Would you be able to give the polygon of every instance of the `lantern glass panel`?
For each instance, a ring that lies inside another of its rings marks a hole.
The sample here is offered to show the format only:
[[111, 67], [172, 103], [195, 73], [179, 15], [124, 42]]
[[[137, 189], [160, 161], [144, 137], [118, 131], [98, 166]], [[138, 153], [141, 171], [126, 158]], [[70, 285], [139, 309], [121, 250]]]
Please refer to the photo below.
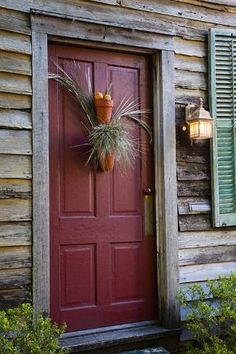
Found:
[[212, 121], [210, 120], [202, 119], [199, 120], [190, 122], [190, 138], [193, 139], [207, 139], [212, 137]]
[[190, 129], [190, 138], [193, 139], [197, 139], [199, 136], [199, 123], [198, 121], [194, 121], [189, 123]]
[[199, 131], [200, 137], [207, 138], [211, 138], [212, 136], [212, 122], [209, 120], [202, 120], [198, 123], [200, 124]]

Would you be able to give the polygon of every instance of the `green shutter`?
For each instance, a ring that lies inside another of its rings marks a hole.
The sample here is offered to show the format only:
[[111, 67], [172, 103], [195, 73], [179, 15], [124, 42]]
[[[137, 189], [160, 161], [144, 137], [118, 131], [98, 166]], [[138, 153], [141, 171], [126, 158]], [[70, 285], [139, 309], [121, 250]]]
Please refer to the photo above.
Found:
[[235, 137], [236, 127], [236, 39], [236, 33], [228, 30], [211, 30], [209, 44], [209, 70], [210, 78], [209, 82], [211, 115], [215, 118], [215, 123], [211, 150], [212, 154], [212, 194], [213, 216], [213, 225], [219, 227], [236, 225], [236, 175], [235, 171], [236, 163], [236, 141]]

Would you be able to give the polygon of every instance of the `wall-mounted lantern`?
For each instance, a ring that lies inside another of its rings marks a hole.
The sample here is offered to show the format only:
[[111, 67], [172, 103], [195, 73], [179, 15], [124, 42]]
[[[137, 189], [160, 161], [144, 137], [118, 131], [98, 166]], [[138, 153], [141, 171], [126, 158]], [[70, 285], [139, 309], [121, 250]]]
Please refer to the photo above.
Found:
[[[200, 99], [200, 104], [199, 106], [192, 104], [188, 104], [185, 109], [185, 120], [189, 127], [190, 137], [190, 139], [207, 139], [212, 138], [213, 127], [213, 123], [214, 119], [210, 116], [210, 113], [203, 108], [203, 101], [201, 97]], [[186, 130], [186, 127], [183, 127], [183, 130]]]

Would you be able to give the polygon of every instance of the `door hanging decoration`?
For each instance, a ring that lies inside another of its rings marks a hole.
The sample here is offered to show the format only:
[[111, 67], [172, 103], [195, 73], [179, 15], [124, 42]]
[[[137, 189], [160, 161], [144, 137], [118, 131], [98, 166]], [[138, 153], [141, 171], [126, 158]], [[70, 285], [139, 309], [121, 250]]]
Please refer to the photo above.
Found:
[[103, 171], [112, 171], [115, 161], [119, 163], [131, 165], [134, 161], [139, 152], [139, 145], [137, 139], [132, 136], [130, 124], [128, 124], [128, 118], [145, 130], [150, 137], [150, 144], [152, 141], [152, 131], [150, 125], [140, 118], [141, 115], [146, 115], [149, 111], [139, 109], [139, 102], [130, 98], [124, 97], [113, 112], [113, 100], [111, 94], [111, 84], [104, 93], [96, 91], [94, 95], [91, 88], [92, 86], [87, 74], [86, 78], [89, 94], [86, 94], [79, 83], [70, 75], [64, 71], [62, 67], [56, 65], [58, 69], [58, 73], [50, 73], [49, 78], [55, 80], [74, 96], [80, 105], [85, 114], [86, 120], [80, 122], [86, 126], [88, 134], [89, 154], [87, 164], [92, 163], [94, 167]]

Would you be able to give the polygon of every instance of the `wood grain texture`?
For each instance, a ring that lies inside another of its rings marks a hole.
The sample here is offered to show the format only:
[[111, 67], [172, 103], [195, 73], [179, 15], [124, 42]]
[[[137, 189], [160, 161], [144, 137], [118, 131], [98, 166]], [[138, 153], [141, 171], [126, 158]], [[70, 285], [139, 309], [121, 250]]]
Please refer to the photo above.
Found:
[[[47, 35], [38, 33], [32, 31], [33, 58], [33, 89], [35, 93], [35, 97], [33, 101], [33, 109], [32, 113], [33, 121], [33, 148], [34, 152], [33, 167], [33, 188], [34, 192], [33, 199], [33, 225], [34, 235], [33, 252], [34, 258], [33, 271], [33, 297], [34, 307], [36, 311], [40, 310], [46, 313], [49, 311], [49, 298], [50, 294], [49, 289], [49, 131], [48, 104], [48, 51]], [[38, 80], [39, 76], [42, 79]]]
[[30, 54], [31, 54], [31, 41], [30, 36], [17, 33], [1, 30], [0, 31], [0, 49], [3, 50], [17, 53]]
[[215, 231], [214, 229], [214, 231], [192, 232], [183, 232], [179, 233], [179, 248], [182, 249], [198, 248], [223, 246], [231, 246], [231, 245], [235, 246], [236, 244], [236, 231], [219, 230]]
[[182, 70], [176, 70], [175, 81], [175, 87], [178, 88], [183, 88], [201, 90], [207, 90], [207, 78], [205, 74], [203, 73], [193, 72]]
[[192, 163], [178, 162], [177, 167], [177, 175], [178, 181], [190, 181], [209, 180], [210, 178], [210, 171], [209, 164], [197, 163]]
[[193, 4], [193, 3], [198, 6], [203, 6], [207, 8], [207, 9], [211, 9], [211, 8], [220, 10], [224, 11], [228, 11], [230, 12], [236, 9], [233, 7], [235, 4], [235, 0], [176, 0], [177, 2], [181, 2], [186, 3]]
[[0, 50], [0, 71], [3, 72], [13, 73], [18, 74], [27, 75], [31, 76], [31, 56], [23, 54], [9, 52], [7, 51]]
[[207, 181], [203, 180], [201, 181], [191, 181], [178, 181], [177, 185], [177, 189], [178, 197], [209, 197], [211, 194], [211, 190], [210, 181]]
[[31, 181], [26, 179], [0, 179], [0, 197], [1, 199], [12, 198], [20, 198], [27, 199], [32, 197], [32, 190]]
[[203, 164], [209, 164], [210, 159], [209, 154], [209, 143], [206, 147], [192, 143], [192, 145], [189, 139], [186, 144], [187, 145], [183, 145], [183, 141], [182, 136], [179, 136], [179, 140], [177, 144], [177, 162]]
[[177, 37], [175, 37], [174, 41], [175, 49], [175, 53], [187, 56], [191, 56], [203, 58], [207, 56], [207, 44], [204, 42], [200, 41], [196, 41], [188, 40]]
[[13, 155], [0, 155], [0, 178], [16, 178], [31, 179], [32, 177], [32, 167], [31, 156]]
[[200, 215], [179, 215], [179, 219], [178, 217], [179, 223], [179, 230], [182, 231], [195, 231], [199, 230], [200, 231], [212, 229], [212, 226], [211, 215], [207, 214], [204, 214]]
[[31, 82], [31, 81], [30, 77], [21, 75], [17, 75], [10, 73], [0, 72], [0, 92], [13, 93], [25, 95], [32, 95]]
[[0, 29], [2, 29], [18, 33], [29, 34], [31, 33], [30, 27], [29, 14], [25, 13], [4, 8], [1, 8], [0, 15]]
[[[77, 21], [69, 22], [63, 18], [58, 17], [43, 16], [43, 13], [39, 16], [32, 14], [33, 22], [33, 30], [34, 30], [40, 33], [47, 33], [52, 35], [68, 37], [105, 43], [120, 44], [124, 44], [128, 46], [154, 49], [161, 49], [165, 48], [171, 50], [173, 49], [173, 43], [172, 38], [157, 32], [158, 33], [149, 33], [149, 31], [142, 32], [142, 27], [140, 28], [135, 24], [131, 27], [123, 21], [123, 25], [118, 26], [118, 24], [110, 23], [108, 27], [104, 26], [103, 22], [95, 21], [87, 20], [84, 23], [80, 17]], [[58, 31], [54, 31], [56, 27]], [[145, 41], [145, 47], [143, 44]]]
[[206, 73], [207, 71], [207, 62], [206, 58], [202, 58], [184, 55], [176, 54], [175, 57], [175, 68], [178, 70], [183, 70], [193, 72]]
[[[158, 224], [160, 225], [159, 234], [160, 235], [158, 249], [160, 253], [159, 276], [159, 288], [161, 292], [159, 305], [162, 309], [161, 314], [163, 325], [170, 327], [178, 326], [178, 306], [176, 302], [176, 298], [178, 285], [178, 263], [176, 250], [178, 249], [177, 228], [177, 211], [175, 207], [178, 204], [176, 199], [177, 195], [176, 176], [174, 172], [176, 169], [176, 150], [175, 130], [174, 83], [175, 79], [174, 66], [174, 52], [163, 51], [160, 58], [160, 72], [156, 71], [156, 83], [159, 83], [159, 74], [161, 78], [160, 87], [162, 100], [160, 101], [162, 122], [158, 127], [156, 139], [158, 146], [158, 166], [163, 166], [156, 171], [159, 182], [157, 188], [158, 192], [157, 199], [157, 206], [159, 213]], [[173, 221], [170, 224], [169, 220]]]
[[24, 95], [20, 95], [5, 93], [1, 93], [0, 91], [0, 108], [11, 109], [27, 109], [31, 108], [31, 97], [29, 96]]
[[191, 89], [179, 88], [177, 87], [175, 91], [175, 100], [176, 104], [182, 104], [186, 105], [190, 103], [200, 104], [199, 103], [199, 98], [201, 97], [205, 103], [207, 100], [207, 94], [205, 90]]
[[28, 155], [31, 155], [32, 153], [31, 132], [26, 130], [13, 130], [4, 129], [0, 130], [0, 153], [3, 154]]
[[17, 110], [12, 110], [0, 109], [0, 128], [22, 129], [32, 129], [31, 113], [25, 111]]
[[[131, 0], [122, 0], [118, 3], [114, 0], [113, 1], [103, 0], [102, 3], [115, 5], [118, 7], [118, 5], [122, 6], [123, 8], [132, 9], [139, 11], [152, 13], [166, 15], [170, 15], [179, 19], [185, 19], [216, 24], [223, 23], [230, 26], [234, 26], [235, 24], [232, 18], [229, 18], [226, 8], [222, 7], [222, 10], [226, 10], [219, 12], [218, 8], [212, 6], [210, 11], [203, 6], [202, 5], [200, 9], [195, 6], [195, 1], [186, 1], [184, 5], [181, 1], [177, 3], [176, 2], [165, 0], [158, 1], [158, 3], [154, 0], [143, 0], [139, 1]], [[98, 0], [94, 0], [94, 2], [98, 2], [100, 3], [102, 2]], [[231, 2], [231, 5], [235, 5], [235, 3]], [[212, 4], [216, 2], [212, 0]]]
[[202, 248], [196, 248], [180, 250], [179, 253], [179, 264], [180, 266], [184, 266], [198, 264], [223, 263], [221, 262], [234, 262], [236, 258], [236, 246], [231, 245], [229, 246], [222, 246]]
[[[203, 29], [206, 28], [206, 24], [217, 25], [219, 24], [231, 26], [235, 26], [234, 15], [229, 16], [225, 11], [220, 12], [214, 10], [214, 6], [210, 11], [203, 7], [194, 6], [193, 4], [183, 4], [170, 1], [161, 0], [158, 4], [154, 1], [142, 1], [138, 2], [133, 0], [129, 1], [125, 0], [118, 1], [97, 1], [89, 2], [80, 0], [79, 4], [75, 4], [71, 1], [66, 2], [64, 1], [51, 2], [46, 4], [41, 0], [34, 1], [30, 0], [21, 4], [14, 3], [14, 0], [5, 0], [4, 6], [8, 8], [29, 12], [31, 8], [47, 11], [55, 12], [61, 14], [65, 13], [68, 16], [75, 16], [88, 19], [93, 18], [107, 23], [108, 21], [117, 23], [121, 26], [128, 22], [133, 24], [139, 22], [139, 26], [150, 28], [154, 31], [157, 26], [159, 21], [166, 20], [166, 24], [162, 22], [159, 30], [170, 32], [172, 27], [174, 27], [174, 34], [179, 33], [187, 36], [194, 28], [192, 22]], [[141, 12], [142, 18], [141, 24], [139, 18]], [[179, 27], [175, 23], [180, 24]], [[116, 14], [114, 17], [114, 11]]]
[[24, 268], [31, 267], [32, 263], [32, 256], [31, 247], [29, 246], [12, 246], [10, 247], [1, 247], [0, 250], [0, 269], [19, 268]]
[[6, 289], [15, 289], [23, 287], [28, 285], [31, 284], [31, 271], [33, 271], [29, 268], [21, 268], [17, 269], [0, 269], [0, 288], [1, 290]]
[[0, 247], [17, 246], [22, 246], [31, 245], [32, 243], [32, 236], [31, 223], [29, 222], [16, 222], [14, 223], [1, 223], [0, 226]]
[[32, 203], [31, 199], [26, 199], [11, 198], [7, 199], [0, 199], [0, 221], [4, 222], [15, 221], [28, 221], [32, 219]]
[[10, 289], [0, 290], [0, 309], [5, 310], [9, 308], [13, 308], [25, 302], [28, 302], [31, 297], [30, 295], [30, 291], [27, 289], [23, 287], [22, 287], [18, 289]]
[[208, 279], [212, 279], [216, 278], [220, 275], [230, 275], [231, 272], [236, 272], [236, 262], [226, 262], [222, 263], [216, 263], [208, 264], [196, 265], [186, 266], [180, 267], [180, 283], [185, 283], [194, 282], [205, 281]]
[[[120, 7], [116, 7], [108, 5], [104, 6], [104, 4], [94, 4], [83, 1], [80, 1], [79, 6], [73, 4], [67, 3], [66, 8], [64, 3], [53, 3], [45, 5], [39, 2], [38, 3], [30, 1], [32, 2], [32, 8], [43, 11], [50, 11], [61, 15], [66, 13], [67, 18], [76, 18], [76, 17], [82, 21], [89, 21], [93, 20], [94, 23], [100, 23], [106, 25], [126, 28], [144, 30], [142, 31], [157, 33], [162, 33], [174, 35], [179, 34], [188, 38], [197, 38], [203, 39], [206, 34], [206, 31], [203, 25], [197, 26], [201, 28], [195, 28], [191, 25], [190, 21], [180, 17], [177, 20], [175, 17], [161, 14], [157, 14], [150, 12], [146, 14], [143, 11], [142, 21], [140, 21], [140, 13], [134, 9], [128, 9], [122, 6]], [[11, 2], [13, 1], [9, 0], [5, 7], [12, 7]], [[116, 15], [114, 18], [114, 11], [116, 11]], [[25, 10], [29, 12], [29, 7]], [[187, 31], [185, 27], [189, 28]]]

